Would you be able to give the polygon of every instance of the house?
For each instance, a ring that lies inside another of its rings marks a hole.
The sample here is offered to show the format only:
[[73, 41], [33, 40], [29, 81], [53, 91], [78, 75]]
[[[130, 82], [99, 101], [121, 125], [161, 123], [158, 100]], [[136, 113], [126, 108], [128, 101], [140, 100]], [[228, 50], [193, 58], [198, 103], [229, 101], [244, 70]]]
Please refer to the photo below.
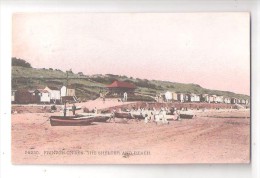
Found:
[[56, 87], [49, 87], [47, 86], [43, 89], [49, 92], [50, 94], [50, 102], [53, 103], [60, 103], [61, 97], [61, 91]]
[[224, 103], [229, 104], [231, 104], [231, 98], [227, 97], [224, 98]]
[[29, 90], [25, 89], [19, 89], [15, 92], [14, 99], [15, 97], [15, 102], [19, 104], [27, 104], [31, 103], [32, 99], [32, 94]]
[[134, 93], [134, 92], [136, 88], [137, 87], [133, 84], [128, 82], [120, 81], [115, 81], [109, 85], [106, 86], [106, 87], [111, 94], [118, 95], [123, 95], [123, 93]]
[[33, 93], [34, 98], [34, 102], [39, 103], [50, 103], [50, 94], [47, 90], [41, 89], [36, 89]]
[[11, 93], [11, 101], [12, 103], [15, 102], [15, 96], [16, 90], [12, 90]]

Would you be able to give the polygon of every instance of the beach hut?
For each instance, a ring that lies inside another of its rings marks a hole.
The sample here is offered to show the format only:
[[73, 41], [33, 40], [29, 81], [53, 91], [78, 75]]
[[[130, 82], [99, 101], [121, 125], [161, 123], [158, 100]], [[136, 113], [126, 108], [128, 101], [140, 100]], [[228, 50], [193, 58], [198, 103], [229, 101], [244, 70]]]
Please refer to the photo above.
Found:
[[172, 92], [172, 100], [174, 101], [178, 101], [178, 94], [176, 92]]
[[28, 104], [32, 102], [32, 93], [27, 89], [19, 89], [15, 92], [14, 99], [15, 97], [15, 102], [19, 104]]
[[200, 96], [200, 102], [205, 102], [209, 103], [209, 95], [207, 94], [203, 94], [201, 95]]
[[238, 99], [234, 97], [232, 97], [231, 100], [231, 104], [237, 104], [238, 103]]
[[50, 102], [53, 103], [60, 103], [61, 97], [61, 91], [56, 87], [49, 87], [47, 86], [43, 89], [49, 92], [50, 94]]
[[216, 100], [217, 96], [215, 95], [210, 95], [209, 98], [209, 103], [216, 103]]
[[191, 102], [191, 94], [185, 94], [184, 97], [184, 102]]
[[194, 94], [189, 95], [191, 96], [190, 100], [192, 101], [190, 102], [200, 102], [200, 95]]
[[172, 93], [170, 91], [166, 91], [168, 92], [165, 92], [164, 97], [165, 95], [165, 101], [168, 102], [172, 101], [173, 97], [172, 99]]
[[216, 102], [219, 103], [224, 103], [224, 96], [216, 96]]
[[182, 93], [177, 93], [177, 100], [180, 102], [184, 102], [184, 94]]
[[34, 94], [33, 93], [34, 98], [34, 102], [39, 103], [50, 103], [50, 94], [47, 90], [41, 89], [37, 89], [33, 92]]
[[66, 87], [67, 86], [62, 86], [60, 90], [60, 95], [61, 97], [66, 96], [76, 96], [75, 91], [75, 89], [70, 86]]
[[224, 103], [229, 104], [231, 103], [231, 98], [227, 97], [224, 97]]
[[12, 90], [11, 93], [11, 101], [12, 103], [15, 102], [15, 96], [16, 90]]

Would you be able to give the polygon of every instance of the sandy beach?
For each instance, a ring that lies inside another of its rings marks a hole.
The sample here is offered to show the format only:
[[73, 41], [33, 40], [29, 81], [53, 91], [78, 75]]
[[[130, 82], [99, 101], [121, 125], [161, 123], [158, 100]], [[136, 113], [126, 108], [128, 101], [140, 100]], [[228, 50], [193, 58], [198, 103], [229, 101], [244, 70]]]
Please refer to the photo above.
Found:
[[97, 123], [93, 123], [88, 126], [66, 126], [68, 127], [51, 126], [48, 118], [52, 115], [60, 115], [60, 113], [28, 113], [12, 114], [12, 162], [16, 164], [98, 164], [100, 163], [105, 164], [109, 163], [114, 164], [153, 164], [162, 163], [166, 164], [179, 163], [250, 163], [250, 110], [246, 109], [238, 110], [227, 110], [212, 110], [198, 111], [193, 119], [183, 119], [180, 121], [171, 120], [169, 125], [150, 123], [145, 124], [143, 120], [139, 121], [120, 119], [117, 118], [115, 122]]

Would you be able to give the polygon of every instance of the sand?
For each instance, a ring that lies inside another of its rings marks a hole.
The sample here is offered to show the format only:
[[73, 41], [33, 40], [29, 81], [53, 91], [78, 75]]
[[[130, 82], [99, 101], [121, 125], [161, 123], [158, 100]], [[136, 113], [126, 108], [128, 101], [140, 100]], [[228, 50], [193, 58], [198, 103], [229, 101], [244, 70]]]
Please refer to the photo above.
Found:
[[[161, 163], [165, 164], [182, 163], [250, 163], [250, 115], [249, 110], [224, 110], [218, 111], [212, 110], [208, 110], [204, 112], [198, 112], [196, 118], [177, 121], [170, 121], [169, 125], [150, 123], [146, 124], [142, 121], [137, 122], [131, 120], [127, 122], [123, 119], [116, 119], [116, 122], [100, 123], [94, 123], [89, 126], [51, 126], [49, 120], [50, 115], [58, 115], [61, 113], [30, 113], [12, 114], [12, 162], [16, 164], [101, 164], [156, 164]], [[229, 118], [234, 115], [236, 118]]]

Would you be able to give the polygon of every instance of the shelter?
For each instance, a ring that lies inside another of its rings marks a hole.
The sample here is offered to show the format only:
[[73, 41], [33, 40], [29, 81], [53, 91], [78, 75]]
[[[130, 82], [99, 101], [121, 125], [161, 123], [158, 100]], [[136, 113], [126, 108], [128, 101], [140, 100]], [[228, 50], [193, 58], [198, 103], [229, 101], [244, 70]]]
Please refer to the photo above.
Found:
[[136, 86], [134, 84], [126, 82], [120, 81], [115, 81], [111, 84], [106, 86], [106, 87], [109, 91], [112, 94], [116, 94], [117, 96], [117, 94], [121, 95], [126, 92], [127, 93], [134, 93], [134, 92], [136, 88]]

